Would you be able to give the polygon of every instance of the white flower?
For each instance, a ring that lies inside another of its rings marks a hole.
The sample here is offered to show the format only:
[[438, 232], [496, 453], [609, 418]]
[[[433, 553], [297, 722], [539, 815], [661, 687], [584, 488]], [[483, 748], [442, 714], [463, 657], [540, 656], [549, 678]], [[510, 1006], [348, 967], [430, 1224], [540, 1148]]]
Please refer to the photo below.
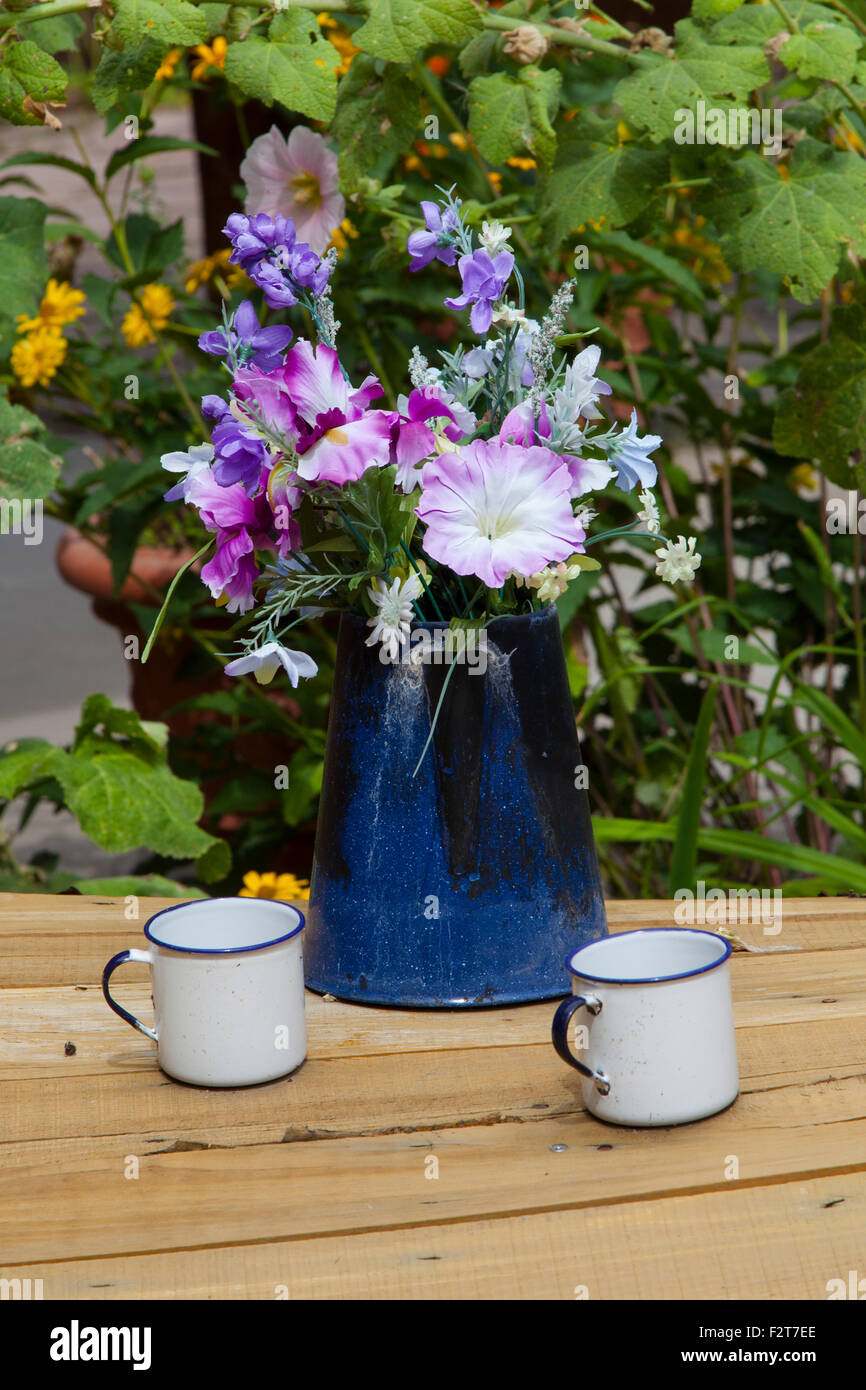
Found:
[[404, 580], [397, 576], [390, 586], [381, 578], [375, 579], [366, 594], [377, 609], [377, 615], [369, 619], [367, 623], [373, 630], [366, 642], [367, 647], [380, 642], [390, 661], [395, 662], [408, 638], [413, 617], [413, 602], [419, 598], [423, 587], [419, 577], [413, 574]]
[[582, 506], [575, 509], [574, 513], [575, 519], [583, 528], [587, 532], [591, 521], [595, 519], [598, 514], [594, 509], [588, 506]]
[[209, 442], [191, 447], [187, 452], [175, 451], [161, 455], [161, 466], [168, 471], [174, 473], [181, 473], [186, 475], [166, 496], [166, 500], [187, 499], [189, 488], [194, 479], [208, 468], [214, 456], [214, 447]]
[[293, 688], [297, 688], [300, 677], [308, 678], [316, 675], [318, 670], [317, 665], [308, 654], [298, 651], [291, 651], [274, 640], [265, 644], [260, 648], [228, 664], [225, 668], [225, 673], [232, 676], [239, 676], [253, 672], [258, 683], [265, 684], [270, 682], [279, 668], [283, 668], [288, 676]]
[[509, 327], [523, 322], [525, 317], [525, 310], [519, 308], [507, 301], [503, 301], [492, 310], [491, 322]]
[[553, 602], [566, 591], [569, 583], [581, 573], [581, 565], [563, 562], [553, 565], [549, 565], [539, 572], [528, 577], [515, 576], [518, 582], [537, 591], [539, 599], [543, 602]]
[[664, 547], [654, 552], [660, 562], [655, 569], [656, 575], [664, 581], [672, 584], [680, 581], [691, 582], [697, 569], [701, 563], [701, 555], [695, 552], [696, 537], [685, 538], [681, 534], [675, 543], [667, 539]]
[[511, 249], [508, 244], [508, 240], [512, 233], [511, 227], [506, 226], [497, 220], [490, 222], [485, 220], [482, 225], [482, 230], [478, 237], [480, 242], [492, 258], [503, 250]]
[[656, 500], [650, 490], [645, 489], [638, 494], [642, 509], [637, 512], [637, 519], [644, 522], [648, 531], [652, 534], [658, 534], [660, 530], [660, 515]]

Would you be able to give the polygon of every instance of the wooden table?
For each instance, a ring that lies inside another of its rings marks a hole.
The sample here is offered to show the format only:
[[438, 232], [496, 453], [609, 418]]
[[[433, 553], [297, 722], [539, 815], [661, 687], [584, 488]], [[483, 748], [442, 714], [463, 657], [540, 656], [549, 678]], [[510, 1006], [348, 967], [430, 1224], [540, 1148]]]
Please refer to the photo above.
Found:
[[[781, 934], [767, 938], [759, 925], [736, 927], [745, 942], [783, 949], [731, 958], [743, 1094], [730, 1111], [696, 1125], [656, 1132], [611, 1128], [588, 1117], [577, 1102], [577, 1077], [557, 1059], [548, 1039], [553, 1004], [463, 1013], [409, 1013], [350, 1006], [308, 995], [309, 1059], [291, 1079], [244, 1091], [206, 1091], [175, 1084], [157, 1069], [153, 1046], [108, 1010], [99, 991], [102, 965], [116, 951], [138, 942], [144, 918], [164, 903], [142, 899], [140, 921], [125, 921], [122, 900], [0, 895], [0, 1277], [42, 1278], [44, 1299], [462, 1298], [467, 1299], [826, 1299], [828, 1280], [866, 1273], [866, 902], [848, 899], [786, 900]], [[672, 903], [609, 903], [611, 930], [673, 924]], [[118, 997], [148, 1017], [146, 970], [132, 966], [116, 977]]]

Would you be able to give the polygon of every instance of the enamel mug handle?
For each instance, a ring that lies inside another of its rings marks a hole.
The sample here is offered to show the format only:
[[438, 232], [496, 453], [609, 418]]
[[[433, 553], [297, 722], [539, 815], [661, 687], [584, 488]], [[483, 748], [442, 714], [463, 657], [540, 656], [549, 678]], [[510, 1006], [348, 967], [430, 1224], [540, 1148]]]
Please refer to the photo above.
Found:
[[109, 982], [113, 973], [120, 965], [130, 962], [138, 962], [152, 965], [152, 958], [150, 952], [130, 949], [121, 952], [113, 957], [105, 966], [102, 977], [102, 990], [109, 1007], [121, 1018], [153, 1041], [158, 1042], [157, 1032], [149, 1028], [114, 1000], [109, 991]]
[[552, 1041], [557, 1054], [566, 1062], [577, 1069], [582, 1075], [595, 1082], [596, 1090], [602, 1095], [607, 1095], [610, 1090], [610, 1081], [603, 1073], [594, 1071], [583, 1062], [572, 1052], [568, 1038], [569, 1024], [574, 1013], [580, 1008], [585, 1006], [591, 1014], [596, 1015], [601, 1012], [603, 1002], [594, 996], [581, 996], [575, 995], [563, 1001], [557, 1009], [552, 1022]]

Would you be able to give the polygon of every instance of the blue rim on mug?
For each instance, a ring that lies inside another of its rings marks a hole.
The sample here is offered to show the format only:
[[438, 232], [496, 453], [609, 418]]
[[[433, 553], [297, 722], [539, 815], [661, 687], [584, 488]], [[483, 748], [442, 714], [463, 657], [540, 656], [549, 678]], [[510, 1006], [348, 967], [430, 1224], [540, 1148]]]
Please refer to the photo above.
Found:
[[[291, 939], [305, 928], [305, 917], [291, 902], [275, 899], [259, 899], [236, 897], [222, 897], [213, 899], [199, 899], [177, 904], [161, 910], [148, 919], [144, 927], [144, 935], [154, 945], [183, 954], [237, 954], [250, 952], [281, 944]], [[180, 946], [161, 940], [152, 934], [151, 927], [158, 918], [180, 910], [229, 903], [237, 905], [249, 905], [256, 902], [286, 909], [296, 914], [299, 924], [286, 934], [247, 946], [205, 947]]]
[[593, 983], [617, 985], [640, 985], [654, 983], [664, 983], [693, 977], [717, 968], [728, 960], [732, 952], [732, 943], [715, 933], [696, 928], [684, 927], [664, 927], [662, 928], [646, 928], [633, 932], [617, 933], [601, 940], [608, 942], [620, 936], [624, 938], [660, 933], [668, 935], [675, 933], [685, 933], [704, 936], [725, 947], [718, 959], [698, 968], [673, 974], [627, 979], [588, 974], [575, 968], [572, 963], [581, 953], [601, 943], [592, 941], [576, 949], [566, 958], [565, 965], [570, 974]]

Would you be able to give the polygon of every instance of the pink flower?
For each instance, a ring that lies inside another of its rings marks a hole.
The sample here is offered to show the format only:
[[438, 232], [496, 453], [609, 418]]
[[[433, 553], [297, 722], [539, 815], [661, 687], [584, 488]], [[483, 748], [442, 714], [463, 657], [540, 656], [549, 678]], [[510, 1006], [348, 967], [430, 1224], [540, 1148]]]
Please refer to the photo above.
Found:
[[321, 135], [301, 126], [295, 127], [287, 138], [273, 125], [269, 131], [252, 142], [240, 167], [240, 174], [247, 187], [245, 208], [248, 213], [265, 213], [274, 218], [280, 215], [293, 220], [299, 239], [308, 243], [320, 255], [326, 250], [334, 230], [345, 217], [345, 202], [338, 185], [338, 162]]
[[299, 340], [287, 354], [281, 367], [267, 375], [252, 369], [239, 369], [235, 376], [235, 389], [246, 410], [263, 421], [269, 430], [296, 450], [298, 457], [295, 467], [298, 477], [305, 481], [328, 481], [339, 485], [359, 479], [369, 466], [383, 467], [389, 463], [394, 412], [366, 407], [383, 393], [377, 378], [368, 375], [358, 389], [352, 389], [342, 372], [336, 350], [323, 344], [314, 348], [307, 340]]
[[456, 573], [477, 575], [488, 587], [500, 588], [511, 571], [528, 576], [584, 550], [585, 530], [574, 517], [570, 499], [572, 480], [567, 466], [548, 449], [538, 446], [525, 447], [493, 439], [477, 441], [426, 463], [422, 470], [422, 496], [415, 513], [427, 524], [422, 545], [429, 555]]

